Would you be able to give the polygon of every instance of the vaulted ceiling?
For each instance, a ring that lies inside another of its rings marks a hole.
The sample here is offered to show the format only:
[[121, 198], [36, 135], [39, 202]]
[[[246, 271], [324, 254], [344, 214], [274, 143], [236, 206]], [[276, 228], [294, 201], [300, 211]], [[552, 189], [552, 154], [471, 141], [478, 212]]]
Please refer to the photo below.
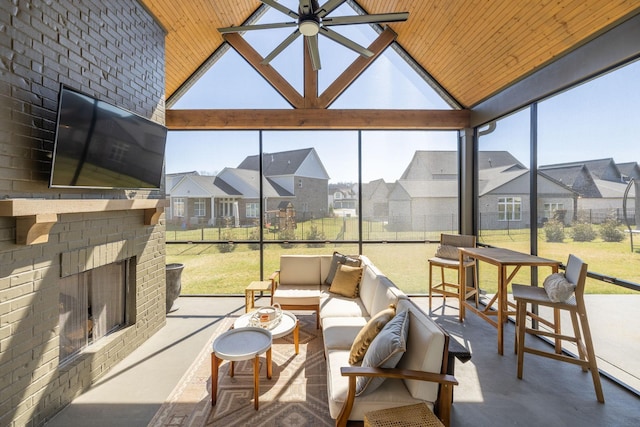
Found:
[[[581, 45], [618, 23], [638, 13], [640, 8], [639, 1], [579, 0], [358, 0], [357, 4], [368, 13], [410, 12], [407, 22], [390, 23], [389, 27], [397, 34], [396, 42], [464, 108], [470, 108], [548, 63]], [[142, 0], [143, 4], [154, 14], [167, 31], [166, 44], [166, 97], [170, 98], [205, 62], [225, 41], [217, 28], [242, 25], [262, 4], [259, 0]], [[321, 6], [327, 0], [320, 0]]]

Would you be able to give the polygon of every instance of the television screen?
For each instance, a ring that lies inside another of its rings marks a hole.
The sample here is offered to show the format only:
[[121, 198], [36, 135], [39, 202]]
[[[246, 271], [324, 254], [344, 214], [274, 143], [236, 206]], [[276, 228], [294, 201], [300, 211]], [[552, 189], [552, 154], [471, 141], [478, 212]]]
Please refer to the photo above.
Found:
[[125, 189], [156, 189], [161, 186], [167, 130], [164, 126], [125, 110], [62, 85], [59, 98], [57, 125], [50, 181], [50, 187], [71, 187]]

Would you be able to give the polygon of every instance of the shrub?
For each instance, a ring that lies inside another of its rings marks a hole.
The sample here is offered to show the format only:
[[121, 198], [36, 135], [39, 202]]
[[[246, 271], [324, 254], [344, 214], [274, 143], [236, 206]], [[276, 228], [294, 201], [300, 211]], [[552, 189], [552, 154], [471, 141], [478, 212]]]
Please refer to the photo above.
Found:
[[624, 235], [623, 231], [619, 228], [621, 224], [620, 224], [618, 220], [610, 217], [601, 224], [600, 231], [600, 235], [602, 239], [606, 242], [620, 242], [624, 239]]
[[319, 231], [317, 225], [312, 224], [309, 231], [306, 236], [306, 240], [316, 240], [321, 242], [315, 243], [307, 243], [307, 247], [312, 248], [325, 247], [325, 242], [326, 238], [325, 234]]
[[[259, 228], [254, 228], [249, 234], [248, 239], [251, 240], [256, 240], [256, 241], [260, 239], [260, 232]], [[258, 243], [251, 243], [248, 245], [250, 249], [255, 251], [260, 249], [260, 244]]]
[[221, 236], [221, 240], [228, 240], [228, 242], [226, 243], [218, 243], [217, 247], [220, 253], [229, 253], [234, 251], [235, 249], [235, 245], [231, 242], [233, 238], [233, 235], [231, 229], [226, 229], [222, 232]]
[[575, 221], [572, 227], [571, 236], [575, 242], [588, 242], [592, 241], [596, 238], [597, 234], [590, 223], [586, 221]]
[[563, 223], [555, 219], [551, 219], [545, 223], [544, 228], [545, 233], [547, 242], [562, 242], [565, 236], [564, 233], [564, 227]]
[[294, 230], [285, 229], [278, 232], [278, 239], [286, 241], [287, 242], [282, 242], [280, 245], [281, 247], [286, 249], [294, 247], [294, 243], [289, 242], [296, 239], [295, 232]]

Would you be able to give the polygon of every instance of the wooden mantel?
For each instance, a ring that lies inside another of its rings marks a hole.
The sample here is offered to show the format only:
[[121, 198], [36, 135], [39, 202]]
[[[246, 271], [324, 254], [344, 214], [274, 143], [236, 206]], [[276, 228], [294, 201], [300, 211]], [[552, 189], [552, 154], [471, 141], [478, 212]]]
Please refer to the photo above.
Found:
[[161, 215], [164, 211], [165, 199], [132, 199], [128, 200], [120, 199], [6, 199], [0, 201], [0, 217], [16, 217], [16, 244], [26, 245], [44, 243], [48, 241], [50, 230], [58, 220], [58, 214], [98, 212], [129, 210], [144, 210], [144, 225], [156, 225]]

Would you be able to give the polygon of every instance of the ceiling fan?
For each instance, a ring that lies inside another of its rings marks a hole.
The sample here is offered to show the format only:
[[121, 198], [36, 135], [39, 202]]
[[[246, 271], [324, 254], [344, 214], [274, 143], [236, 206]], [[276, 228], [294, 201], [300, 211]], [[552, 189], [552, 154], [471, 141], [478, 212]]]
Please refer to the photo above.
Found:
[[262, 60], [262, 64], [268, 64], [289, 45], [302, 34], [306, 40], [312, 63], [313, 69], [318, 71], [321, 67], [318, 46], [318, 33], [356, 52], [365, 57], [373, 57], [373, 52], [327, 27], [333, 26], [355, 24], [367, 24], [406, 21], [409, 16], [408, 12], [331, 17], [326, 16], [347, 0], [329, 0], [320, 7], [317, 0], [299, 0], [298, 13], [292, 10], [274, 0], [261, 0], [261, 2], [297, 20], [296, 21], [276, 23], [236, 26], [221, 28], [217, 29], [221, 34], [267, 29], [291, 27], [296, 27], [295, 31], [290, 35]]

